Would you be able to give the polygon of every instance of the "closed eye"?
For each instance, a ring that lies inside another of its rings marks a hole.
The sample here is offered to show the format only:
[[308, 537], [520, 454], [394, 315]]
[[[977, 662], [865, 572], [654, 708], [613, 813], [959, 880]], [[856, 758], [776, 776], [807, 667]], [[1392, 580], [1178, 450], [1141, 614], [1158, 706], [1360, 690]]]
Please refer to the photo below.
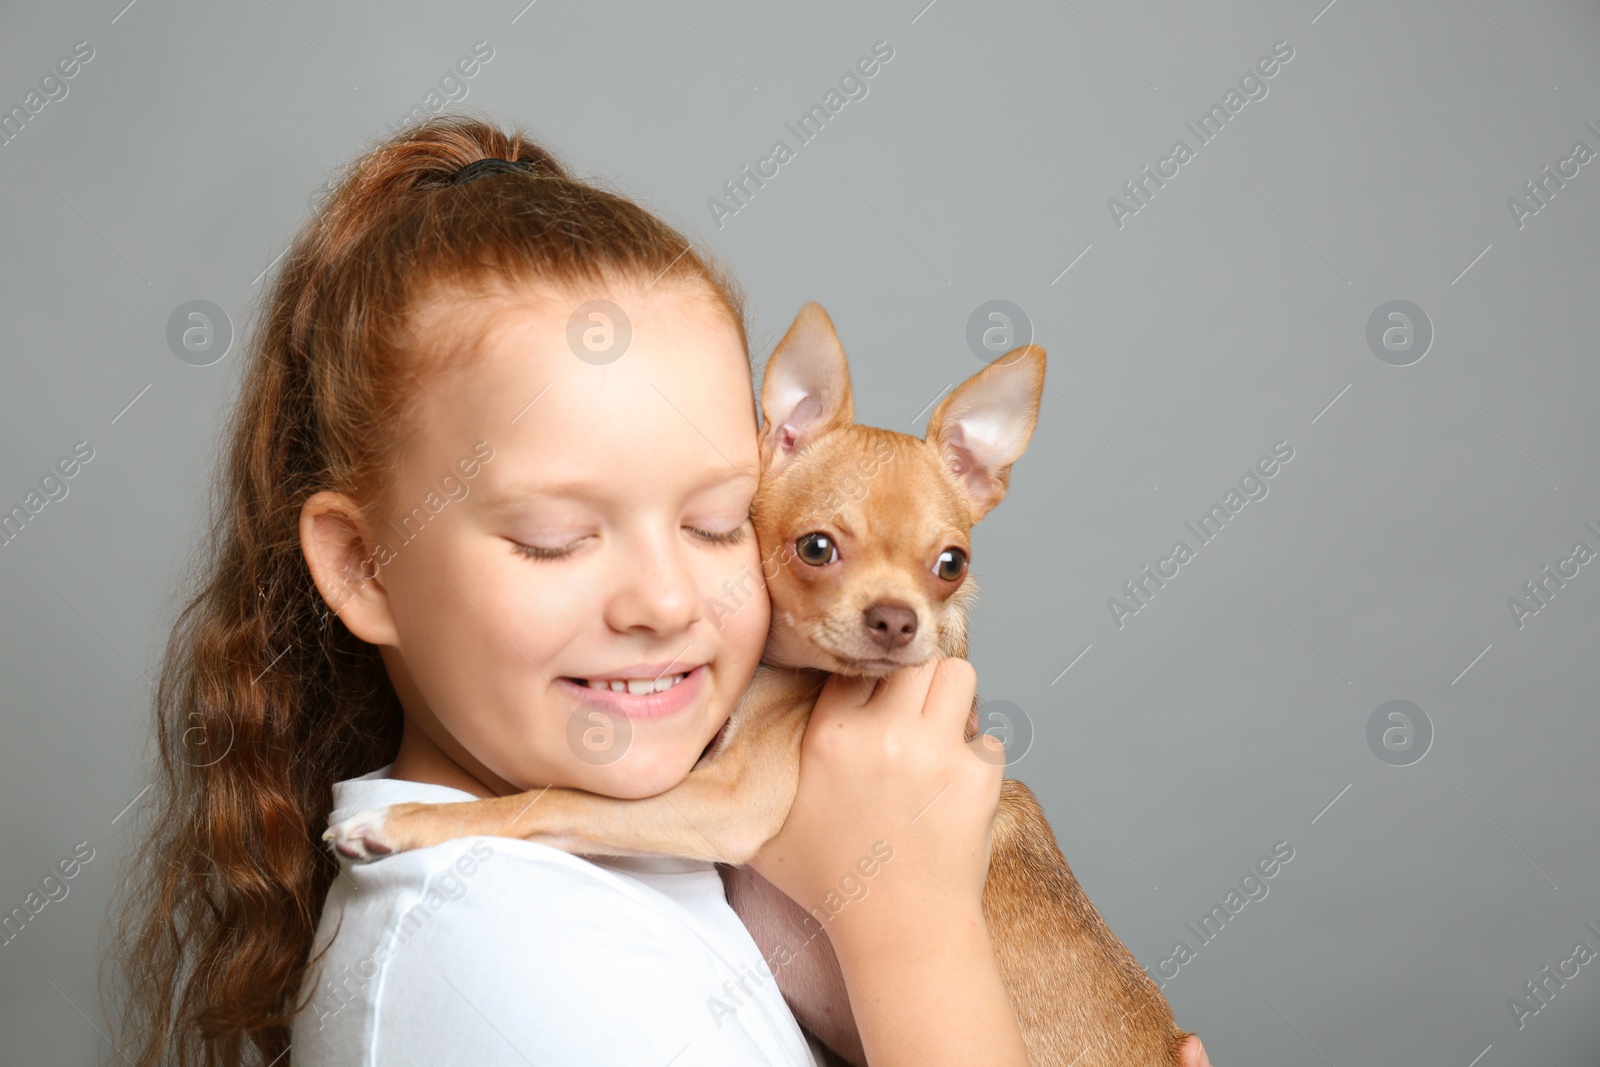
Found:
[[[544, 560], [551, 560], [561, 558], [571, 554], [586, 538], [581, 538], [569, 544], [558, 548], [548, 548], [512, 541], [513, 550], [525, 558]], [[686, 527], [696, 537], [706, 542], [716, 544], [737, 544], [744, 541], [748, 527], [747, 523], [728, 531], [712, 531], [694, 527]]]
[[571, 554], [584, 539], [579, 540], [558, 548], [548, 548], [530, 545], [515, 541], [511, 542], [514, 551], [527, 558], [545, 560], [560, 558]]
[[747, 524], [741, 524], [740, 526], [728, 531], [722, 532], [710, 531], [694, 527], [687, 527], [694, 535], [707, 542], [722, 544], [737, 544], [745, 539]]

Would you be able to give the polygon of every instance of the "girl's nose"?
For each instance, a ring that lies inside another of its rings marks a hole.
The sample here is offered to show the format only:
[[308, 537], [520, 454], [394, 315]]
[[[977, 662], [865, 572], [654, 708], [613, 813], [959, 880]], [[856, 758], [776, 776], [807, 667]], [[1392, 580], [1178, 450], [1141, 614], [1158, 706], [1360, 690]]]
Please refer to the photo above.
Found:
[[663, 634], [682, 632], [700, 617], [701, 607], [693, 577], [686, 563], [683, 548], [668, 538], [651, 538], [648, 544], [641, 545], [630, 561], [621, 566], [607, 612], [611, 627], [620, 632], [641, 628]]

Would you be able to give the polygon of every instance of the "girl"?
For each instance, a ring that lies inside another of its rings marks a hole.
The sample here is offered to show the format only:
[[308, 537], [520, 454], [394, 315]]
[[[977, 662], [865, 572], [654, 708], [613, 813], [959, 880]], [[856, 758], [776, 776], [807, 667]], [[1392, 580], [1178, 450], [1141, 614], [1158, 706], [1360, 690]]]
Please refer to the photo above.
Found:
[[[825, 1056], [800, 1030], [709, 864], [667, 859], [580, 858], [538, 843], [474, 837], [342, 871], [318, 841], [331, 816], [407, 800], [470, 800], [556, 784], [628, 799], [658, 794], [684, 778], [738, 701], [759, 660], [770, 614], [747, 512], [758, 480], [757, 425], [741, 292], [681, 235], [632, 202], [571, 177], [555, 158], [520, 134], [453, 117], [410, 128], [357, 161], [289, 251], [247, 364], [203, 585], [175, 626], [157, 693], [164, 793], [125, 912], [123, 1057], [132, 1064], [816, 1064]], [[754, 866], [788, 895], [810, 906], [868, 860], [876, 874], [827, 927], [872, 1064], [1026, 1062], [979, 909], [1003, 761], [972, 758], [961, 736], [976, 685], [970, 665], [950, 660], [899, 674], [870, 693], [830, 681], [810, 721], [794, 811]], [[595, 718], [586, 693], [626, 687], [626, 719]]]

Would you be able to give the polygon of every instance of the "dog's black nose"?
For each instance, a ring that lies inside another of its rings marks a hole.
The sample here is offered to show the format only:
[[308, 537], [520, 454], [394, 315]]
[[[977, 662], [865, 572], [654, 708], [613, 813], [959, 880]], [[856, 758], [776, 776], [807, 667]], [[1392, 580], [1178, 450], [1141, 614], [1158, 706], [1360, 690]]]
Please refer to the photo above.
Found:
[[883, 601], [873, 605], [864, 611], [864, 621], [870, 637], [887, 652], [908, 644], [917, 633], [918, 621], [916, 612], [905, 604], [889, 601]]

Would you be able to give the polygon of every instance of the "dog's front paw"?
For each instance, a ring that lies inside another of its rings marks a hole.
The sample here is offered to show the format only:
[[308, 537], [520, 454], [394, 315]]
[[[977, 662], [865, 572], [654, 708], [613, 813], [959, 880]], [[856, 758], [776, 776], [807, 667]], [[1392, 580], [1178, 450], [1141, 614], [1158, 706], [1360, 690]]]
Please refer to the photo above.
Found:
[[322, 836], [338, 853], [359, 863], [371, 862], [399, 850], [399, 846], [385, 835], [386, 809], [378, 809], [361, 812], [329, 827]]

